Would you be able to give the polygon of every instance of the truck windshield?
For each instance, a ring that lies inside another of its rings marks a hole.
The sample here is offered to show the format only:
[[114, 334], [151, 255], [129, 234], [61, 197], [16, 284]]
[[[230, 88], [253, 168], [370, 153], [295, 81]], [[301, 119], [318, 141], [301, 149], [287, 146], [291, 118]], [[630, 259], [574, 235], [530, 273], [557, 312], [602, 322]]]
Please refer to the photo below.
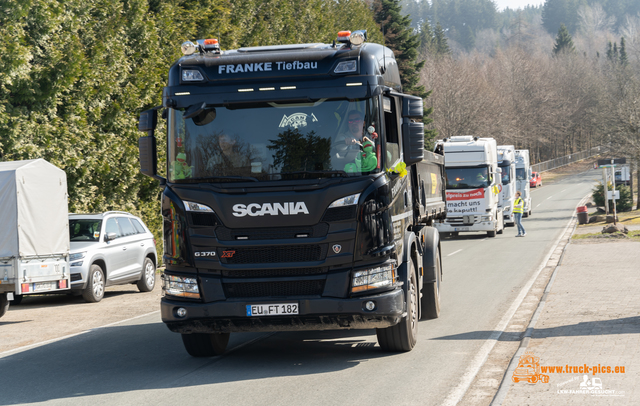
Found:
[[379, 134], [380, 122], [377, 98], [357, 100], [331, 100], [327, 99], [306, 103], [256, 103], [224, 106], [201, 104], [182, 110], [170, 108], [168, 116], [168, 179], [173, 182], [265, 181], [355, 176], [379, 171], [382, 166]]
[[489, 175], [488, 167], [458, 168], [451, 167], [446, 168], [447, 182], [447, 189], [470, 189], [485, 188], [489, 186], [491, 182]]
[[525, 168], [516, 168], [516, 180], [526, 180], [526, 173]]

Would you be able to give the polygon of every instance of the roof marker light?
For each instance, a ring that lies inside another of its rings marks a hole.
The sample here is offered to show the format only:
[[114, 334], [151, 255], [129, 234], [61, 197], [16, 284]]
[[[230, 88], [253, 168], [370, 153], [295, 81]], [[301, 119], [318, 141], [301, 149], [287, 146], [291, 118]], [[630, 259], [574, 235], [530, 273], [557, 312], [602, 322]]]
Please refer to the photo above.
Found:
[[298, 87], [294, 86], [284, 86], [280, 87], [280, 90], [294, 90]]
[[179, 92], [175, 93], [175, 96], [181, 96], [190, 95], [190, 92]]
[[205, 39], [203, 42], [203, 48], [205, 52], [208, 51], [212, 51], [218, 53], [220, 53], [220, 47], [218, 39], [213, 38], [215, 39]]
[[259, 88], [260, 91], [270, 91], [275, 90], [275, 87], [267, 87], [263, 88]]
[[347, 43], [350, 41], [351, 31], [347, 31], [342, 31], [338, 32], [337, 42]]
[[252, 88], [247, 88], [243, 89], [238, 89], [238, 92], [252, 92], [255, 90]]
[[362, 86], [362, 83], [347, 83], [346, 86]]

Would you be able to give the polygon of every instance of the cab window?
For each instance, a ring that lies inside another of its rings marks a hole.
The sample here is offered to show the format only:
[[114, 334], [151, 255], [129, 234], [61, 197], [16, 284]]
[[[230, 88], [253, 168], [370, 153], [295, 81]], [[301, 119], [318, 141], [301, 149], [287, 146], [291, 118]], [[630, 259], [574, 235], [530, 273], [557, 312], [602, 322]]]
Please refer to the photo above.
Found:
[[388, 169], [394, 166], [396, 162], [400, 160], [400, 131], [396, 117], [397, 106], [396, 99], [388, 97], [383, 97], [384, 122], [385, 134], [385, 140], [386, 158], [385, 167]]

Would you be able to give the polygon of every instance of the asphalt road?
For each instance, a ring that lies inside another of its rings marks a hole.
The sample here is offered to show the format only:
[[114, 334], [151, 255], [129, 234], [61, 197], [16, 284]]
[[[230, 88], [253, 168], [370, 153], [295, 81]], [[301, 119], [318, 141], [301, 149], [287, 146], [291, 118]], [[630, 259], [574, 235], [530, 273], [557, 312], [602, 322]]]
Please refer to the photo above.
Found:
[[384, 404], [431, 405], [452, 402], [459, 398], [482, 361], [484, 353], [490, 348], [523, 288], [535, 273], [574, 213], [577, 204], [593, 187], [596, 172], [590, 171], [532, 191], [533, 215], [523, 221], [528, 236], [514, 239], [517, 232], [513, 226], [493, 239], [481, 234], [468, 233], [443, 242], [443, 260], [442, 311], [440, 319], [420, 322], [418, 343], [412, 352], [400, 354], [390, 354], [379, 351], [374, 331], [340, 331], [320, 332], [232, 334], [228, 352], [224, 356], [207, 359], [194, 359], [185, 352], [179, 335], [168, 331], [156, 313], [17, 352], [0, 355], [0, 405], [35, 403], [74, 405], [218, 404], [225, 405], [305, 405]]

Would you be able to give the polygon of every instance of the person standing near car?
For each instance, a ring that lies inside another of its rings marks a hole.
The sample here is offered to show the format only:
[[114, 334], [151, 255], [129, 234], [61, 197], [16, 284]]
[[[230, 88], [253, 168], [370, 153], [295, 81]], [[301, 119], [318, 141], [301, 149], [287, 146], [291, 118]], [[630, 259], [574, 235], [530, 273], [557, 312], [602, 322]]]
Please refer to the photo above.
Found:
[[515, 222], [518, 229], [518, 233], [515, 237], [524, 237], [526, 234], [525, 230], [521, 222], [522, 219], [524, 202], [519, 191], [517, 191], [515, 196], [516, 196], [514, 203], [513, 214], [514, 212]]

